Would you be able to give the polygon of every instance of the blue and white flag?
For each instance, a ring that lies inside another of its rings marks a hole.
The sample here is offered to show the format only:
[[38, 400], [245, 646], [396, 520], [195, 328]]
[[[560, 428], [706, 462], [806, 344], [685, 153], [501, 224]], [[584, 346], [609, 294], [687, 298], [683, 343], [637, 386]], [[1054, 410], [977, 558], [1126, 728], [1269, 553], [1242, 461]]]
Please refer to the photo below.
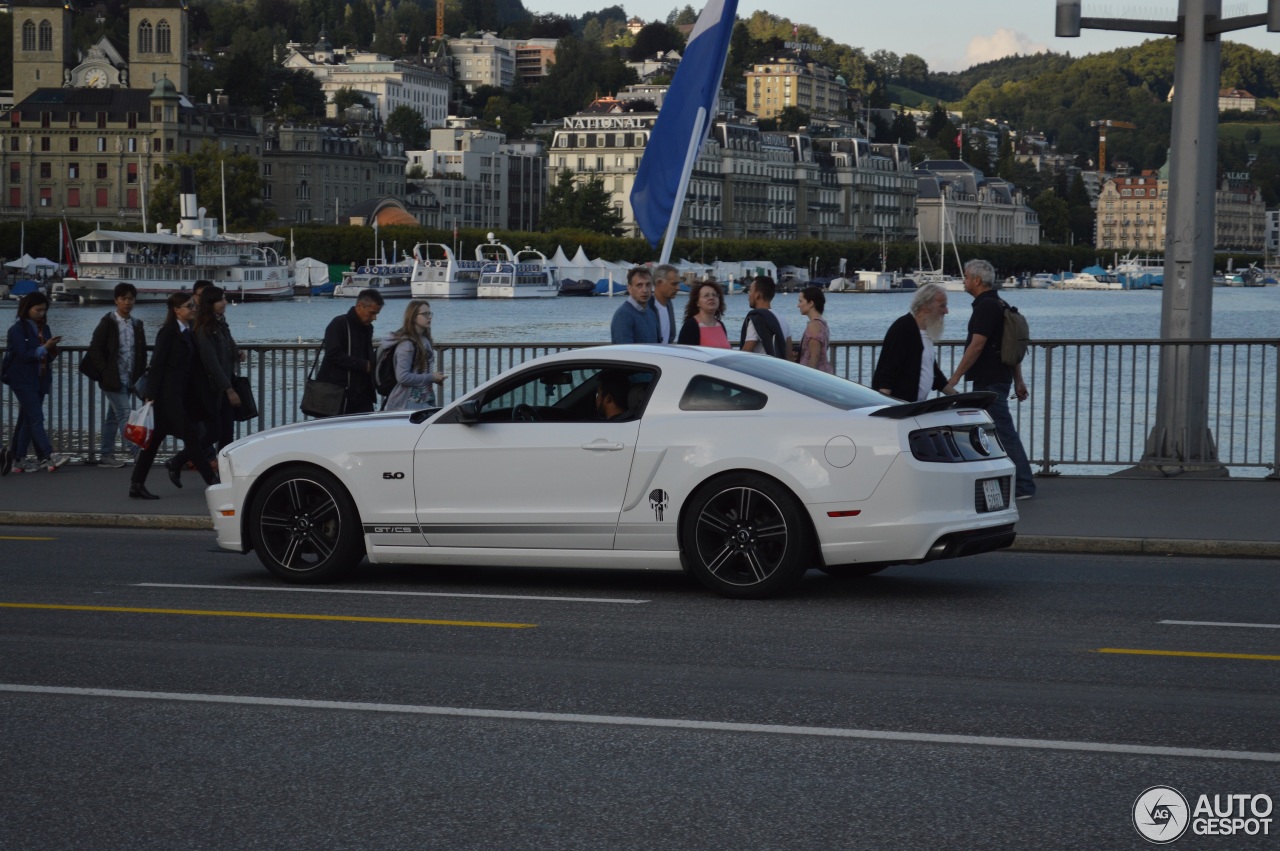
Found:
[[677, 69], [647, 143], [631, 194], [632, 207], [639, 228], [655, 248], [671, 232], [661, 262], [667, 261], [693, 166], [715, 116], [719, 90], [736, 15], [738, 0], [709, 0], [690, 35], [683, 57]]

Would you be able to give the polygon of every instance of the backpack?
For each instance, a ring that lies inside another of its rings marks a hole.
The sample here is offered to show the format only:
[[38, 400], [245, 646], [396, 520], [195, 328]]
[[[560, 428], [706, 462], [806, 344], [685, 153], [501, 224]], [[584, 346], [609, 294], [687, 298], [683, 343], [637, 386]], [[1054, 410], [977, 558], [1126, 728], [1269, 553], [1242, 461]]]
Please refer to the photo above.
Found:
[[1017, 308], [1001, 300], [1004, 307], [1003, 331], [999, 354], [1002, 364], [1012, 367], [1021, 363], [1025, 357], [1030, 341], [1029, 326], [1024, 316], [1019, 312]]
[[744, 319], [740, 335], [740, 349], [745, 340], [749, 322], [753, 325], [757, 333], [759, 345], [766, 354], [785, 359], [788, 355], [785, 335], [777, 318], [770, 309], [750, 309]]
[[395, 388], [397, 383], [394, 353], [396, 344], [384, 344], [380, 350], [376, 359], [375, 372], [375, 384], [377, 392], [383, 396], [388, 396]]

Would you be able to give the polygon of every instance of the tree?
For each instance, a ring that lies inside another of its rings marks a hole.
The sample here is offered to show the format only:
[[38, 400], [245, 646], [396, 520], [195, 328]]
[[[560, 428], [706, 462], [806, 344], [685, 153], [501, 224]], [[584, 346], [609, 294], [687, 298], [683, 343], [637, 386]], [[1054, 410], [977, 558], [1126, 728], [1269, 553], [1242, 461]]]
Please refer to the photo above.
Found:
[[210, 211], [223, 210], [223, 173], [225, 168], [227, 228], [232, 231], [258, 230], [271, 222], [273, 214], [264, 207], [262, 200], [262, 183], [258, 158], [247, 153], [234, 154], [206, 140], [196, 152], [177, 155], [173, 158], [174, 165], [148, 192], [148, 217], [155, 222], [176, 222], [180, 216], [179, 204], [180, 166], [193, 167], [198, 201]]
[[636, 34], [634, 42], [627, 52], [631, 61], [642, 61], [672, 50], [680, 51], [684, 49], [685, 39], [677, 30], [665, 23], [657, 22], [646, 25]]
[[788, 106], [782, 110], [777, 119], [777, 129], [786, 132], [795, 132], [808, 125], [811, 119], [810, 114], [798, 107]]
[[371, 106], [364, 95], [355, 91], [349, 87], [341, 87], [334, 95], [334, 101], [339, 117], [349, 108], [354, 105], [359, 104], [367, 107]]
[[1051, 188], [1039, 194], [1029, 205], [1036, 211], [1044, 237], [1054, 243], [1061, 244], [1066, 243], [1070, 232], [1069, 225], [1069, 212], [1067, 202], [1057, 195]]
[[889, 130], [889, 137], [892, 142], [907, 144], [917, 141], [918, 133], [914, 119], [905, 112], [905, 108], [901, 108], [895, 115], [894, 120]]
[[902, 56], [899, 67], [899, 76], [902, 82], [909, 87], [921, 86], [928, 83], [929, 69], [926, 61], [921, 56], [909, 53]]
[[566, 169], [560, 172], [555, 185], [549, 190], [540, 221], [543, 230], [548, 231], [567, 229], [587, 230], [614, 236], [621, 236], [622, 214], [612, 206], [610, 194], [605, 191], [603, 182], [593, 175], [583, 184], [576, 184], [574, 172]]
[[403, 142], [405, 150], [422, 150], [427, 147], [429, 140], [429, 132], [425, 126], [423, 116], [416, 110], [406, 105], [402, 105], [395, 108], [388, 116], [385, 122], [385, 128], [389, 132], [398, 134]]

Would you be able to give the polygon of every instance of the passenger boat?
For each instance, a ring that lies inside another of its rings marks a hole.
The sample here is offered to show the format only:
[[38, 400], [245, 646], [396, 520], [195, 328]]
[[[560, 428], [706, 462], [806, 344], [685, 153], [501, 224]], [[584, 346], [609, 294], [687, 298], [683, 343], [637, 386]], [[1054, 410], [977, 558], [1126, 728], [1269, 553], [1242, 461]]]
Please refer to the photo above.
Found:
[[414, 260], [411, 272], [411, 293], [414, 298], [445, 299], [476, 299], [478, 284], [484, 260], [458, 260], [447, 245], [436, 243], [420, 243], [415, 245], [412, 252]]
[[158, 226], [155, 233], [139, 233], [98, 229], [75, 240], [79, 266], [76, 277], [69, 277], [54, 285], [51, 296], [76, 298], [83, 303], [112, 303], [115, 288], [118, 283], [132, 283], [137, 289], [139, 302], [161, 302], [174, 292], [190, 291], [197, 280], [205, 279], [224, 289], [229, 301], [279, 300], [294, 297], [294, 274], [281, 251], [284, 239], [270, 234], [219, 234], [216, 220], [206, 216], [205, 208], [197, 208], [194, 190], [184, 178], [184, 191], [180, 198], [182, 217], [176, 233]]
[[490, 232], [489, 243], [476, 247], [477, 258], [485, 261], [481, 271], [477, 292], [477, 298], [537, 298], [556, 297], [559, 293], [559, 284], [555, 268], [541, 252], [528, 247], [514, 254], [509, 247], [497, 242]]
[[377, 290], [384, 298], [409, 298], [412, 294], [411, 280], [415, 264], [407, 257], [400, 262], [393, 264], [380, 263], [375, 257], [353, 270], [343, 272], [341, 282], [333, 289], [333, 296], [337, 298], [347, 297], [354, 298], [367, 289]]

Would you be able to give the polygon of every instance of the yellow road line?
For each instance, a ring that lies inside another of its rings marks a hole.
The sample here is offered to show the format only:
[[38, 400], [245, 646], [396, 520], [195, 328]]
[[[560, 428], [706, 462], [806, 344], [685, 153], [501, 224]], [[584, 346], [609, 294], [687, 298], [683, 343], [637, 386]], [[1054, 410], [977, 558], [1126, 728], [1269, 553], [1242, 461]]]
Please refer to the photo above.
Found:
[[1280, 655], [1272, 655], [1179, 651], [1108, 648], [1102, 648], [1095, 651], [1099, 653], [1116, 654], [1164, 656], [1250, 660], [1280, 661]]
[[172, 609], [127, 607], [89, 606], [12, 603], [0, 602], [0, 607], [8, 608], [96, 612], [137, 613], [255, 618], [406, 624], [518, 629], [536, 627], [536, 624], [491, 622], [457, 621], [445, 620], [327, 615], [309, 614]]
[[56, 538], [52, 537], [20, 536], [0, 536], [0, 540], [9, 541], [48, 541], [57, 540]]

